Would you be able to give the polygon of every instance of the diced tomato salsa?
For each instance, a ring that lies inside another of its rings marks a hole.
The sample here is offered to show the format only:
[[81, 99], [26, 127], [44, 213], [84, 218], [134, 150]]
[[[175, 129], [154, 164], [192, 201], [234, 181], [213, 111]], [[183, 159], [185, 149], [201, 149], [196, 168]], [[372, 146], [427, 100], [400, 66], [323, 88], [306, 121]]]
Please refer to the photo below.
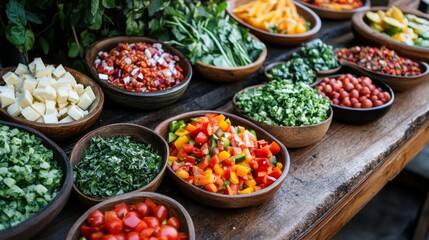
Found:
[[274, 141], [268, 142], [262, 139], [258, 140], [254, 131], [240, 126], [233, 126], [230, 120], [221, 114], [210, 113], [203, 116], [187, 120], [172, 121], [169, 126], [168, 140], [170, 147], [170, 152], [168, 160], [169, 165], [178, 176], [191, 184], [211, 192], [229, 195], [248, 194], [260, 190], [269, 186], [281, 176], [283, 167], [282, 163], [277, 161], [276, 156], [281, 150], [279, 144]]

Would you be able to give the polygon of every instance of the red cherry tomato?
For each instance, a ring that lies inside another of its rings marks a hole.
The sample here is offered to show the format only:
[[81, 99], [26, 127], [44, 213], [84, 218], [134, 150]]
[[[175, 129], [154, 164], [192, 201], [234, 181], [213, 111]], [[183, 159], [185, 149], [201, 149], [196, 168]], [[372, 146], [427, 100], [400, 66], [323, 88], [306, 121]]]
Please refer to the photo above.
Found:
[[353, 108], [361, 108], [362, 104], [360, 102], [356, 102], [358, 103], [353, 104]]
[[344, 89], [348, 92], [352, 91], [354, 89], [354, 85], [351, 83], [349, 82], [344, 84]]
[[149, 216], [150, 217], [144, 217], [142, 220], [147, 223], [148, 227], [151, 228], [159, 227], [160, 225], [160, 220], [159, 222], [158, 218]]
[[150, 214], [153, 214], [155, 211], [157, 204], [151, 199], [150, 198], [146, 198], [144, 203], [148, 206], [150, 210]]
[[104, 235], [102, 238], [102, 240], [118, 240], [116, 236], [111, 234], [106, 234], [108, 235]]
[[139, 237], [139, 233], [132, 231], [134, 232], [129, 232], [126, 237], [125, 239], [128, 240], [141, 240], [140, 235]]
[[350, 93], [350, 97], [353, 98], [359, 98], [359, 92], [355, 89], [353, 89]]
[[178, 218], [174, 216], [173, 216], [169, 218], [167, 222], [167, 225], [174, 227], [177, 230], [179, 230], [180, 226], [180, 222]]
[[202, 145], [208, 141], [208, 138], [206, 134], [202, 132], [201, 132], [196, 136], [195, 140], [195, 144], [200, 145]]
[[95, 227], [99, 227], [104, 224], [104, 214], [99, 210], [94, 210], [88, 215], [87, 220], [90, 226]]
[[371, 108], [373, 106], [373, 102], [372, 104], [371, 100], [367, 99], [363, 101], [362, 102], [362, 107], [365, 108]]
[[157, 234], [158, 239], [159, 238], [166, 237], [169, 239], [167, 240], [177, 240], [179, 238], [179, 234], [177, 230], [174, 227], [166, 225], [160, 228]]
[[142, 202], [135, 204], [134, 207], [136, 211], [141, 215], [139, 216], [145, 217], [149, 215], [150, 213], [150, 209], [148, 205]]
[[351, 107], [352, 105], [349, 97], [345, 97], [342, 101], [342, 104], [346, 107]]
[[158, 205], [155, 211], [154, 216], [158, 218], [160, 222], [164, 221], [168, 216], [168, 212], [167, 208], [163, 205]]
[[389, 100], [390, 102], [391, 97], [389, 93], [388, 92], [384, 92], [384, 97], [388, 103]]
[[115, 205], [114, 210], [119, 218], [122, 218], [129, 210], [128, 204], [124, 203], [119, 204]]

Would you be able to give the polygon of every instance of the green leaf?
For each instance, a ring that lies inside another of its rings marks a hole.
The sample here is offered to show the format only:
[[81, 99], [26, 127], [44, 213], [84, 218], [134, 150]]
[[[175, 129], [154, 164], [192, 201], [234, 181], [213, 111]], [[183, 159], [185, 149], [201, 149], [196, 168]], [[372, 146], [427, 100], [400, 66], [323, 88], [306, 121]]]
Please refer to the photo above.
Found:
[[10, 22], [11, 22], [17, 25], [26, 26], [27, 22], [25, 10], [23, 6], [18, 2], [15, 0], [10, 0], [8, 4], [6, 6], [6, 14]]
[[42, 20], [36, 15], [33, 13], [29, 11], [25, 11], [27, 20], [30, 22], [37, 24], [42, 24]]
[[68, 53], [68, 57], [72, 58], [76, 58], [79, 54], [79, 48], [76, 42], [72, 42], [70, 45]]
[[115, 0], [102, 0], [102, 5], [106, 8], [112, 8], [116, 7]]
[[83, 31], [80, 35], [80, 38], [82, 46], [85, 48], [89, 46], [94, 42], [95, 42], [96, 38], [95, 34], [92, 33], [87, 31]]
[[89, 29], [93, 30], [97, 30], [100, 29], [100, 28], [102, 24], [102, 12], [98, 11], [94, 18], [92, 19], [92, 23], [89, 27]]
[[161, 0], [153, 0], [151, 1], [150, 2], [150, 3], [148, 7], [148, 10], [149, 16], [153, 16], [156, 11], [160, 10], [161, 6]]
[[33, 48], [35, 40], [35, 36], [31, 29], [26, 29], [26, 36], [24, 44], [24, 51], [27, 52]]
[[18, 47], [24, 44], [26, 37], [26, 32], [24, 27], [15, 25], [14, 26], [8, 25], [6, 28], [6, 38], [14, 45]]
[[41, 47], [44, 54], [47, 55], [49, 52], [49, 47], [50, 49], [49, 42], [43, 37], [39, 37], [39, 43]]
[[94, 17], [95, 16], [99, 9], [99, 0], [91, 0], [91, 13]]

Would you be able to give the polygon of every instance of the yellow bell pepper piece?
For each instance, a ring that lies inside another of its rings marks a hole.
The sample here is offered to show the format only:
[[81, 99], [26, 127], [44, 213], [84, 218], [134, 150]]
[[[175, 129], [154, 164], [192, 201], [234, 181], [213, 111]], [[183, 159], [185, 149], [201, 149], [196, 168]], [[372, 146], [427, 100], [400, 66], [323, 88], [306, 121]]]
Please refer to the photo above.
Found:
[[239, 184], [239, 180], [237, 174], [235, 172], [231, 172], [230, 175], [230, 182], [233, 184]]
[[237, 166], [236, 171], [237, 176], [242, 177], [246, 176], [249, 171], [249, 168], [244, 167], [246, 166], [239, 165], [235, 165]]
[[184, 136], [180, 136], [179, 138], [174, 141], [174, 144], [177, 149], [181, 149], [183, 145], [184, 144], [189, 142], [189, 140], [186, 136], [185, 134]]
[[246, 186], [251, 187], [257, 186], [256, 185], [256, 181], [252, 179], [253, 180], [246, 180], [245, 182]]
[[183, 168], [178, 168], [180, 169], [176, 170], [176, 174], [183, 179], [185, 179], [189, 177], [189, 173], [184, 170]]
[[219, 164], [215, 164], [213, 168], [215, 173], [219, 175], [223, 175], [224, 171], [220, 166]]
[[219, 161], [223, 161], [227, 159], [231, 156], [230, 153], [224, 150], [218, 154]]
[[239, 192], [241, 194], [249, 194], [253, 192], [253, 187], [249, 187]]
[[183, 128], [179, 128], [175, 133], [176, 135], [180, 137], [181, 136], [187, 135], [189, 132]]
[[177, 161], [178, 157], [174, 156], [168, 156], [168, 160], [174, 162], [172, 161]]

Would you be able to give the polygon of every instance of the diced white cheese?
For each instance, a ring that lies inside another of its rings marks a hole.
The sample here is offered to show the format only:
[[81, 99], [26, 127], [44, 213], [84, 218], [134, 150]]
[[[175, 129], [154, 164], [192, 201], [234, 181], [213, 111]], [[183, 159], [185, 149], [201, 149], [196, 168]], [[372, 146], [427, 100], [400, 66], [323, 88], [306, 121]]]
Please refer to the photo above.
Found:
[[15, 93], [13, 89], [5, 86], [1, 86], [3, 87], [0, 87], [0, 97], [1, 107], [4, 108], [15, 102]]
[[60, 120], [59, 123], [67, 123], [75, 121], [74, 120], [72, 117], [68, 116], [66, 116], [66, 117]]
[[90, 113], [88, 112], [90, 111], [86, 110], [84, 111], [83, 112], [84, 116], [86, 116]]
[[20, 76], [24, 75], [25, 74], [29, 74], [30, 72], [28, 66], [24, 64], [20, 63], [19, 63], [15, 71], [16, 74]]
[[35, 63], [35, 72], [33, 72], [33, 74], [38, 72], [44, 69], [45, 69], [45, 65], [42, 60], [41, 58], [35, 58], [33, 62]]
[[56, 102], [54, 101], [49, 100], [45, 102], [46, 107], [45, 112], [45, 114], [49, 114], [56, 113], [57, 115], [57, 110], [55, 106], [56, 104]]
[[80, 97], [80, 99], [77, 105], [82, 109], [85, 110], [89, 108], [89, 107], [92, 103], [93, 102], [89, 96], [87, 92], [83, 93]]
[[61, 118], [64, 117], [67, 113], [69, 109], [67, 106], [62, 107], [64, 108], [60, 108], [60, 111], [59, 109], [57, 116], [59, 117], [57, 118]]
[[33, 74], [35, 74], [36, 70], [36, 64], [34, 60], [32, 61], [34, 62], [32, 62], [28, 65], [29, 71]]
[[24, 80], [31, 79], [35, 79], [33, 75], [30, 73], [28, 74], [24, 74], [21, 76], [19, 76], [23, 79], [22, 80], [26, 81]]
[[92, 86], [87, 86], [85, 89], [85, 91], [91, 99], [91, 101], [93, 101], [97, 98], [96, 97], [91, 87]]
[[38, 83], [37, 88], [47, 88], [45, 87], [50, 86], [54, 84], [55, 82], [55, 80], [51, 78], [47, 77], [40, 77], [42, 78], [38, 78]]
[[38, 102], [34, 102], [32, 105], [32, 107], [35, 111], [41, 115], [44, 115], [46, 111], [46, 104], [44, 103]]
[[69, 95], [69, 89], [65, 87], [64, 87], [57, 89], [57, 98], [56, 100], [58, 104], [67, 103], [67, 102]]
[[36, 88], [38, 84], [38, 81], [36, 79], [26, 78], [28, 79], [24, 80], [23, 87], [24, 89], [30, 91], [28, 92], [33, 93]]
[[58, 119], [56, 114], [46, 114], [48, 115], [43, 115], [44, 124], [45, 123], [58, 123]]
[[26, 108], [27, 106], [31, 106], [33, 102], [33, 97], [31, 93], [27, 90], [25, 90], [18, 96], [17, 101], [21, 108]]
[[21, 111], [21, 113], [27, 120], [34, 121], [41, 117], [41, 115], [36, 112], [31, 106], [29, 106], [25, 108]]
[[47, 65], [46, 68], [48, 68], [50, 70], [51, 74], [50, 73], [49, 77], [52, 77], [53, 72], [56, 70], [55, 66], [51, 65]]
[[66, 87], [71, 89], [72, 87], [71, 80], [64, 78], [60, 78], [52, 84], [52, 86], [58, 89], [59, 88]]
[[56, 91], [53, 87], [49, 86], [48, 86], [44, 88], [36, 88], [33, 93], [33, 96], [40, 101], [55, 100], [56, 100]]
[[41, 117], [37, 119], [36, 122], [40, 123], [44, 123], [43, 117]]
[[108, 75], [106, 74], [99, 74], [99, 78], [102, 80], [108, 80]]
[[78, 103], [79, 101], [79, 96], [76, 91], [72, 90], [69, 90], [68, 97], [68, 101], [71, 103]]
[[71, 85], [74, 87], [77, 83], [75, 79], [71, 73], [70, 72], [66, 72], [66, 75], [65, 73], [64, 78], [68, 79]]
[[3, 78], [7, 85], [11, 85], [15, 87], [15, 89], [20, 88], [22, 85], [22, 80], [18, 75], [13, 72], [9, 72], [4, 75], [3, 74]]
[[81, 84], [77, 84], [74, 88], [75, 91], [77, 92], [79, 96], [83, 94], [85, 91], [85, 87]]
[[65, 73], [66, 75], [66, 71], [62, 65], [61, 64], [56, 67], [55, 71], [53, 71], [53, 75], [57, 78], [59, 78], [63, 76]]
[[44, 68], [44, 69], [37, 71], [35, 75], [36, 78], [47, 77], [51, 78], [52, 73], [51, 69], [47, 68]]
[[72, 117], [74, 120], [78, 120], [83, 118], [84, 117], [84, 113], [83, 112], [80, 108], [75, 105], [73, 105], [69, 108], [68, 113], [68, 115]]
[[19, 106], [18, 102], [16, 102], [8, 106], [7, 111], [10, 116], [15, 117], [19, 116], [21, 112], [22, 108]]

